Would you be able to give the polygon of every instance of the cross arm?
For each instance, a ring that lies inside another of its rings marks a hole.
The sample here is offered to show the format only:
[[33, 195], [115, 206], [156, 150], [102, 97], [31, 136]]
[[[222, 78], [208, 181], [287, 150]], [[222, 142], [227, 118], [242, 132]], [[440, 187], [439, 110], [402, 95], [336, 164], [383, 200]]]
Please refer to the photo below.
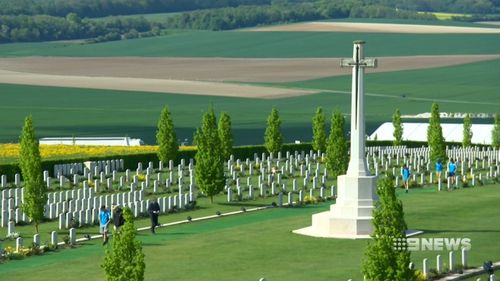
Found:
[[369, 58], [362, 59], [358, 62], [351, 58], [346, 58], [348, 59], [341, 59], [340, 62], [340, 66], [343, 67], [353, 67], [357, 65], [361, 67], [376, 68], [377, 66], [377, 59], [373, 59]]

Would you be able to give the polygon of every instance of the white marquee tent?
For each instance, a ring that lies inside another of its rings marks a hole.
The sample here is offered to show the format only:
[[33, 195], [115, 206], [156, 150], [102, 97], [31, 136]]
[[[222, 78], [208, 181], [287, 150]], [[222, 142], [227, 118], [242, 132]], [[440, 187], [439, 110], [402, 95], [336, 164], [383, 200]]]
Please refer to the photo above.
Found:
[[55, 137], [53, 138], [41, 138], [39, 141], [40, 144], [53, 145], [70, 145], [93, 146], [139, 146], [144, 144], [143, 140], [127, 137]]
[[[416, 141], [420, 141], [427, 142], [427, 133], [428, 123], [402, 123], [403, 129], [403, 140]], [[472, 144], [491, 144], [491, 133], [494, 125], [486, 124], [473, 124], [471, 128], [472, 134]], [[463, 138], [463, 124], [448, 124], [442, 123], [441, 125], [444, 139], [449, 142], [462, 142]], [[394, 140], [393, 133], [394, 128], [391, 122], [384, 123], [371, 134], [368, 139], [371, 140], [387, 140], [391, 141]]]

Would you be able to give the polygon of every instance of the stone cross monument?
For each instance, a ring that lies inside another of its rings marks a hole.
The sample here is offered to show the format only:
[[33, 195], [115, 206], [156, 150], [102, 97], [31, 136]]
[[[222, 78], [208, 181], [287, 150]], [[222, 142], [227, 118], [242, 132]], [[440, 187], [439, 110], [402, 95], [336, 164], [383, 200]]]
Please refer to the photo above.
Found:
[[365, 67], [376, 67], [376, 60], [365, 58], [363, 52], [364, 41], [354, 41], [353, 58], [341, 59], [341, 67], [352, 67], [352, 92], [351, 107], [350, 160], [346, 176], [342, 175], [337, 178], [338, 192], [336, 203], [330, 206], [330, 211], [320, 213], [312, 215], [312, 226], [294, 231], [296, 233], [318, 237], [345, 238], [353, 239], [368, 238], [373, 229], [372, 222], [372, 211], [376, 197], [375, 193], [376, 183], [376, 177], [370, 175], [365, 158], [365, 137], [364, 102], [364, 86], [363, 79]]

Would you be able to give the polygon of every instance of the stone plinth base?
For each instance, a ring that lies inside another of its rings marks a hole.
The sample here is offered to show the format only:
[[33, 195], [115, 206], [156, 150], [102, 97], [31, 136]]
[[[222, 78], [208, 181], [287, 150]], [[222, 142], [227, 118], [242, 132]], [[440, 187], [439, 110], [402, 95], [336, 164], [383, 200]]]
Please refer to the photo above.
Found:
[[312, 215], [312, 226], [293, 231], [294, 233], [316, 237], [354, 239], [364, 239], [369, 238], [373, 230], [372, 221], [372, 212], [374, 203], [377, 199], [375, 194], [376, 182], [376, 177], [372, 176], [351, 176], [343, 175], [338, 177], [338, 195], [336, 204], [331, 205], [330, 211], [320, 213]]

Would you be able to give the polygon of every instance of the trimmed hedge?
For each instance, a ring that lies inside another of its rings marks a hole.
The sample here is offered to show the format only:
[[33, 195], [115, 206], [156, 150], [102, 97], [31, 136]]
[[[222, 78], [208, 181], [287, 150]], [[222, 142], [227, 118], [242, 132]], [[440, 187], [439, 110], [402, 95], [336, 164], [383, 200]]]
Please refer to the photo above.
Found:
[[[109, 155], [94, 157], [84, 157], [43, 160], [42, 163], [42, 169], [49, 171], [49, 174], [53, 175], [54, 166], [58, 164], [79, 163], [86, 161], [93, 161], [117, 159], [124, 159], [124, 168], [134, 170], [137, 168], [137, 163], [141, 162], [145, 167], [150, 162], [155, 163], [155, 167], [159, 160], [156, 153], [143, 153], [139, 154]], [[233, 148], [233, 154], [235, 158], [243, 160], [247, 158], [252, 159], [256, 153], [259, 157], [263, 153], [268, 153], [264, 145], [250, 145], [248, 146], [237, 146]], [[0, 164], [0, 175], [7, 175], [8, 181], [13, 181], [15, 173], [21, 173], [18, 163], [8, 163], [6, 164]], [[288, 144], [284, 144], [282, 148], [282, 153], [298, 151], [302, 151], [309, 152], [312, 148], [312, 143], [302, 143], [298, 144], [290, 143]], [[179, 151], [175, 163], [176, 164], [180, 163], [180, 159], [187, 159], [194, 158], [196, 152], [194, 149], [189, 151]], [[392, 141], [367, 141], [366, 146], [391, 146], [393, 145]], [[427, 146], [427, 142], [404, 141], [403, 144], [410, 148], [414, 148], [418, 147]], [[461, 146], [461, 143], [453, 143], [451, 142], [446, 144], [451, 147], [456, 146]], [[480, 147], [487, 147], [487, 145], [474, 145]]]

